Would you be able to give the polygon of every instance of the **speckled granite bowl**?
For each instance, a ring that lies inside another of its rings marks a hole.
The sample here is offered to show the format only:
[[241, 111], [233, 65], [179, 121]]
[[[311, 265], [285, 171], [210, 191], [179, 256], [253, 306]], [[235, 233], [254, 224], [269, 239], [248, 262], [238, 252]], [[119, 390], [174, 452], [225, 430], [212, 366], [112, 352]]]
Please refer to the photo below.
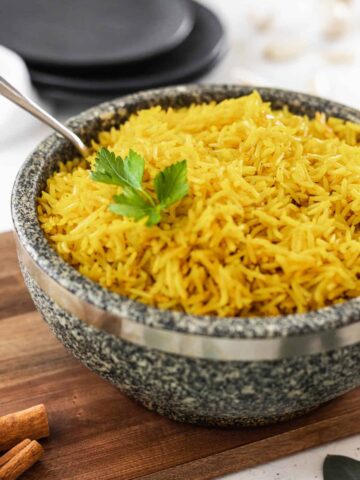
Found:
[[[84, 364], [124, 392], [150, 409], [177, 420], [218, 426], [239, 425], [254, 425], [275, 422], [303, 413], [360, 385], [360, 299], [355, 299], [342, 304], [306, 314], [266, 318], [239, 318], [199, 317], [152, 308], [110, 292], [82, 276], [60, 258], [49, 246], [38, 224], [36, 213], [36, 198], [45, 186], [46, 180], [56, 168], [58, 161], [72, 158], [75, 152], [68, 142], [54, 134], [44, 141], [26, 161], [16, 179], [12, 199], [12, 212], [18, 240], [20, 262], [25, 280], [35, 304], [59, 340]], [[87, 142], [100, 131], [122, 123], [136, 110], [154, 105], [178, 107], [248, 94], [253, 88], [236, 86], [188, 86], [151, 91], [121, 98], [94, 108], [71, 120], [68, 124]], [[275, 108], [287, 104], [293, 112], [312, 115], [318, 110], [360, 123], [360, 113], [349, 108], [310, 96], [272, 89], [258, 89], [265, 100], [270, 100]]]

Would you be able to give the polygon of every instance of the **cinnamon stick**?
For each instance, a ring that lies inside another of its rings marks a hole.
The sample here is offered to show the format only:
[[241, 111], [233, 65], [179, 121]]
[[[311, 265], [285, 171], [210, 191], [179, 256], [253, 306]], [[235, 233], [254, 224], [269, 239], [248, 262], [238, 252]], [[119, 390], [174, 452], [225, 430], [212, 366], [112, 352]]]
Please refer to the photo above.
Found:
[[23, 473], [27, 470], [39, 460], [42, 456], [44, 452], [43, 448], [38, 442], [34, 440], [29, 443], [25, 448], [21, 449], [18, 453], [0, 468], [0, 480], [15, 480]]
[[31, 408], [0, 417], [0, 451], [7, 450], [11, 448], [21, 441], [27, 438], [34, 440], [49, 436], [49, 427], [47, 413], [44, 405], [40, 404]]
[[2, 456], [0, 458], [0, 467], [6, 463], [12, 458], [20, 451], [29, 444], [31, 443], [31, 439], [25, 439], [10, 450]]

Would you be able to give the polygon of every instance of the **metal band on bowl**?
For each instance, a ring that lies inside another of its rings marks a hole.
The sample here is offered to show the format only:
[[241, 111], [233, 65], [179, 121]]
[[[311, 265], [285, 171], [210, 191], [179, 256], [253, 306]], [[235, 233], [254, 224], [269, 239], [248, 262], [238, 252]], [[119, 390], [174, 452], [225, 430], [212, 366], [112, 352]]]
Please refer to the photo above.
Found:
[[293, 357], [323, 353], [344, 347], [354, 345], [360, 342], [360, 322], [326, 332], [281, 338], [255, 339], [238, 339], [191, 334], [150, 327], [121, 316], [111, 314], [79, 298], [55, 281], [39, 267], [17, 239], [19, 258], [34, 281], [59, 307], [93, 327], [101, 329], [126, 341], [140, 346], [158, 350], [164, 352], [188, 357], [208, 359], [222, 361], [259, 361], [276, 360]]

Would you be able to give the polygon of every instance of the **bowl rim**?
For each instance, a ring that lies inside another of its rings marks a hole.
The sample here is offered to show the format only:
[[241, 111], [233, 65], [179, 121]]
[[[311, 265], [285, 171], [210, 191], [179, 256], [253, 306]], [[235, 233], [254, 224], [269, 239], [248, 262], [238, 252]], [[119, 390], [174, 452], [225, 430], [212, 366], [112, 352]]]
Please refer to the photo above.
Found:
[[[360, 296], [344, 302], [305, 313], [273, 316], [235, 317], [202, 316], [156, 308], [110, 291], [79, 273], [76, 269], [65, 262], [50, 246], [41, 229], [36, 215], [36, 185], [49, 162], [49, 158], [59, 160], [63, 152], [72, 148], [65, 139], [56, 134], [52, 134], [39, 144], [26, 160], [17, 175], [13, 188], [11, 200], [12, 216], [16, 234], [21, 247], [36, 265], [46, 276], [85, 304], [95, 307], [118, 319], [130, 318], [133, 323], [156, 329], [209, 337], [238, 339], [270, 339], [324, 333], [356, 324], [360, 327]], [[164, 106], [174, 101], [196, 101], [200, 103], [218, 99], [243, 96], [257, 90], [263, 98], [279, 104], [287, 104], [291, 109], [304, 108], [312, 113], [318, 110], [343, 118], [360, 123], [360, 112], [352, 108], [321, 98], [288, 90], [249, 86], [210, 84], [196, 84], [155, 89], [124, 96], [91, 108], [68, 120], [66, 124], [86, 140], [87, 130], [101, 124], [102, 129], [126, 120], [128, 116], [146, 105], [154, 105], [160, 103]], [[360, 332], [357, 328], [357, 337], [353, 343], [360, 342]]]

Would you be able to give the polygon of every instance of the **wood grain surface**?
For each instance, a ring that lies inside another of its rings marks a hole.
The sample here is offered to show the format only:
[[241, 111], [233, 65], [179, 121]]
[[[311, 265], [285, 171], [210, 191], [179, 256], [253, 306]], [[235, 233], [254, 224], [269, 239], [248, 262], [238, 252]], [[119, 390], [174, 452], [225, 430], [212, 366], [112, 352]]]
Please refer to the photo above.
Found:
[[56, 339], [34, 308], [22, 280], [18, 267], [12, 233], [0, 235], [0, 409], [0, 416], [41, 403], [45, 404], [49, 412], [50, 438], [41, 442], [46, 451], [42, 460], [23, 475], [22, 479], [91, 480], [132, 480], [200, 480], [209, 479], [276, 459], [295, 452], [360, 432], [360, 390], [358, 389], [299, 419], [269, 427], [225, 430], [199, 427], [175, 423], [145, 409], [88, 370], [72, 357]]

